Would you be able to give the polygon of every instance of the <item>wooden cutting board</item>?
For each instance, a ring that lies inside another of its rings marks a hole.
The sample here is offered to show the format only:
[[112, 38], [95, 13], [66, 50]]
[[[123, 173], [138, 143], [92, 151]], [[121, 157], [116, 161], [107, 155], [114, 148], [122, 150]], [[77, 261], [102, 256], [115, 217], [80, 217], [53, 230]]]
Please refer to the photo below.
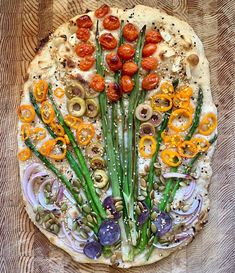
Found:
[[[210, 188], [211, 210], [209, 217], [209, 222], [202, 233], [188, 247], [158, 263], [144, 267], [133, 268], [124, 272], [168, 273], [235, 273], [235, 178], [234, 174], [235, 146], [234, 136], [235, 132], [235, 103], [234, 99], [235, 91], [234, 58], [235, 4], [233, 0], [228, 1], [212, 0], [179, 0], [150, 0], [146, 1], [134, 0], [112, 0], [101, 1], [91, 0], [87, 1], [77, 0], [0, 0], [0, 131], [1, 140], [0, 191], [0, 273], [54, 273], [109, 272], [116, 273], [125, 271], [111, 267], [99, 265], [79, 265], [72, 261], [68, 255], [51, 244], [34, 226], [30, 221], [26, 213], [22, 202], [18, 172], [16, 130], [17, 117], [16, 110], [20, 100], [20, 92], [27, 67], [34, 56], [40, 41], [61, 24], [70, 18], [89, 9], [94, 9], [104, 3], [124, 8], [131, 7], [135, 4], [144, 4], [162, 9], [189, 22], [204, 43], [206, 54], [210, 62], [211, 74], [211, 84], [214, 98], [219, 111], [219, 137], [217, 150], [213, 163], [214, 174]], [[176, 269], [179, 264], [181, 269]]]

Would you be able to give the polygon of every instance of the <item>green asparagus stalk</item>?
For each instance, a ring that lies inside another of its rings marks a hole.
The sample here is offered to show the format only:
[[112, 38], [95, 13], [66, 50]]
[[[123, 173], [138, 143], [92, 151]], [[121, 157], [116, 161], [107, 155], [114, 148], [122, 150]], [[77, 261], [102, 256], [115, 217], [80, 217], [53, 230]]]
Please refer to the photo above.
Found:
[[48, 94], [48, 95], [51, 101], [54, 110], [58, 120], [64, 129], [69, 139], [74, 151], [79, 163], [80, 163], [80, 168], [85, 179], [90, 193], [92, 198], [94, 201], [100, 214], [101, 218], [105, 219], [106, 217], [106, 213], [99, 198], [96, 193], [95, 190], [92, 179], [91, 178], [88, 167], [87, 168], [86, 162], [82, 153], [76, 142], [73, 134], [70, 129], [66, 124], [61, 113], [60, 112], [53, 98], [52, 92], [51, 91], [49, 87]]
[[[203, 92], [201, 88], [199, 88], [199, 91], [197, 100], [197, 104], [196, 108], [193, 122], [191, 127], [188, 133], [185, 138], [185, 140], [190, 140], [198, 126], [200, 118], [202, 108], [203, 100]], [[174, 180], [175, 179], [171, 178], [167, 180], [166, 187], [164, 191], [163, 196], [159, 205], [159, 209], [160, 211], [164, 211], [168, 202], [169, 197], [173, 186], [173, 182]], [[172, 172], [176, 172], [178, 168], [177, 167], [173, 167], [172, 170]]]
[[[78, 205], [82, 207], [83, 203], [81, 203], [78, 197], [78, 193], [76, 192], [71, 184], [67, 178], [44, 156], [40, 153], [30, 140], [29, 138], [25, 140], [25, 143], [32, 152], [45, 164], [47, 168], [51, 170], [60, 180], [66, 187], [69, 192], [70, 192], [77, 203]], [[95, 224], [94, 228], [94, 232], [98, 233], [98, 228]]]
[[[90, 203], [93, 210], [97, 215], [97, 220], [99, 224], [101, 223], [101, 219], [99, 215], [99, 212], [96, 206], [96, 199], [95, 202], [91, 196], [89, 189], [86, 182], [85, 182], [83, 177], [82, 172], [77, 162], [74, 158], [71, 152], [67, 150], [66, 155], [66, 157], [71, 167], [82, 184], [85, 194], [89, 203]], [[30, 100], [33, 106], [38, 117], [43, 123], [45, 127], [53, 138], [54, 138], [58, 137], [56, 135], [48, 124], [44, 123], [44, 122], [41, 116], [40, 109], [38, 105], [32, 92], [29, 93], [30, 99]]]

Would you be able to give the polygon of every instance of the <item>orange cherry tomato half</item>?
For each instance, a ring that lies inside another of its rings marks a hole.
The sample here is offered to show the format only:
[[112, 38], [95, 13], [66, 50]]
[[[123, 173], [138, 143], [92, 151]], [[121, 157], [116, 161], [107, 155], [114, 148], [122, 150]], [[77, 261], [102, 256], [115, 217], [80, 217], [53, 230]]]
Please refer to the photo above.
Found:
[[112, 102], [118, 101], [121, 97], [122, 94], [120, 85], [114, 82], [109, 84], [107, 89], [106, 94], [109, 100]]
[[110, 53], [106, 55], [106, 61], [108, 65], [110, 70], [112, 71], [116, 71], [121, 69], [122, 68], [122, 64], [121, 60], [117, 54], [115, 53]]
[[149, 44], [144, 45], [142, 52], [143, 57], [148, 57], [154, 54], [157, 49], [157, 44], [151, 43], [147, 43]]
[[91, 18], [87, 15], [82, 15], [84, 16], [80, 16], [77, 20], [76, 22], [78, 27], [81, 28], [91, 28], [93, 24]]
[[18, 159], [22, 161], [25, 161], [31, 157], [31, 151], [28, 147], [22, 150], [18, 153]]
[[95, 16], [98, 18], [101, 18], [108, 14], [110, 10], [110, 7], [106, 4], [104, 4], [98, 8], [95, 12]]
[[156, 58], [151, 56], [149, 57], [147, 57], [143, 58], [142, 62], [141, 63], [143, 69], [148, 70], [155, 70], [157, 67], [158, 63]]
[[94, 126], [92, 124], [88, 124], [82, 123], [78, 128], [76, 131], [77, 139], [79, 144], [81, 145], [85, 145], [89, 144], [91, 140], [94, 136], [95, 132]]
[[90, 83], [90, 87], [94, 90], [98, 92], [100, 92], [104, 91], [105, 86], [105, 82], [104, 78], [100, 75], [98, 74], [97, 74], [93, 75], [93, 76]]
[[100, 36], [99, 40], [101, 45], [104, 49], [111, 50], [116, 48], [117, 46], [117, 41], [115, 37], [110, 33], [104, 33]]
[[161, 41], [162, 39], [162, 38], [159, 32], [155, 30], [151, 30], [147, 32], [146, 35], [145, 39], [146, 43], [157, 43]]
[[122, 70], [123, 74], [131, 76], [135, 74], [138, 70], [138, 66], [137, 65], [134, 61], [131, 60], [126, 62], [123, 65]]
[[157, 74], [155, 73], [150, 73], [152, 74], [148, 74], [143, 80], [142, 83], [142, 87], [143, 89], [149, 91], [147, 90], [151, 90], [155, 89], [155, 88], [159, 82], [159, 78]]
[[129, 93], [133, 90], [134, 86], [134, 82], [130, 76], [126, 75], [125, 75], [121, 77], [121, 87], [123, 92], [125, 93]]
[[17, 111], [19, 119], [23, 122], [29, 123], [33, 121], [35, 117], [35, 111], [33, 107], [34, 106], [28, 105], [21, 105], [18, 109]]
[[45, 100], [47, 95], [48, 89], [48, 83], [44, 80], [40, 80], [35, 84], [34, 89], [34, 96], [37, 102], [41, 102]]
[[119, 57], [120, 57], [125, 60], [128, 60], [133, 58], [135, 54], [135, 49], [132, 45], [125, 43], [121, 45], [118, 49], [118, 53]]
[[86, 56], [80, 61], [79, 66], [80, 70], [84, 71], [88, 71], [94, 64], [95, 62], [95, 58], [92, 56], [88, 56], [90, 55]]
[[63, 126], [59, 124], [54, 121], [53, 120], [50, 124], [51, 127], [54, 133], [58, 136], [64, 136], [65, 132], [63, 127], [61, 127]]
[[88, 28], [84, 28], [85, 27], [81, 28], [78, 28], [76, 33], [76, 37], [80, 40], [84, 42], [87, 42], [89, 40], [90, 36], [90, 30]]
[[[49, 147], [52, 148], [46, 155], [51, 158], [57, 160], [61, 160], [65, 158], [67, 150], [66, 140], [62, 137], [58, 137], [53, 140], [53, 146]], [[59, 149], [59, 154], [56, 149], [56, 153], [53, 152], [56, 147], [60, 148]]]
[[118, 17], [111, 15], [107, 16], [106, 16], [103, 21], [103, 27], [108, 30], [115, 30], [119, 28], [120, 26], [120, 21]]
[[55, 117], [55, 113], [53, 108], [51, 104], [47, 101], [44, 101], [41, 106], [40, 111], [43, 122], [45, 122], [47, 124], [51, 123]]
[[84, 57], [88, 55], [91, 55], [95, 50], [95, 48], [93, 44], [89, 43], [82, 43], [78, 44], [75, 48], [75, 51], [78, 56], [80, 57]]
[[139, 34], [138, 29], [134, 24], [130, 23], [126, 24], [123, 28], [123, 36], [128, 42], [132, 42], [136, 40], [137, 39]]
[[61, 98], [64, 96], [65, 92], [62, 88], [59, 87], [54, 90], [54, 95], [58, 98], [60, 99]]

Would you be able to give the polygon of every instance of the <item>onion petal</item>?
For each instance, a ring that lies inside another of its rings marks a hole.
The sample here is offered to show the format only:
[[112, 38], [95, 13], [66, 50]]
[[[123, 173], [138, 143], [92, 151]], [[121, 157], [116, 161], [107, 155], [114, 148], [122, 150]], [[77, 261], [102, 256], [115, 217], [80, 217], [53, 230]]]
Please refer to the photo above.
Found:
[[161, 175], [165, 178], [177, 178], [188, 179], [192, 179], [192, 176], [188, 175], [189, 174], [185, 174], [174, 172], [171, 172], [167, 173]]
[[65, 197], [69, 200], [71, 204], [76, 204], [76, 202], [72, 196], [67, 190], [68, 189], [64, 189], [64, 193]]
[[185, 212], [181, 210], [173, 210], [174, 213], [181, 216], [188, 216], [193, 214], [197, 212], [199, 204], [200, 204], [200, 199], [195, 199], [191, 206], [191, 208], [187, 211]]
[[68, 245], [65, 241], [64, 243], [72, 248], [75, 252], [82, 253], [83, 253], [83, 249], [82, 248], [78, 248], [77, 245], [76, 247], [72, 239], [69, 235], [69, 234], [66, 230], [64, 222], [61, 222], [61, 226], [64, 234], [65, 234], [65, 236], [69, 242], [69, 243]]
[[196, 184], [195, 180], [192, 180], [189, 185], [185, 190], [184, 193], [183, 200], [188, 200], [192, 195], [195, 189], [196, 185]]

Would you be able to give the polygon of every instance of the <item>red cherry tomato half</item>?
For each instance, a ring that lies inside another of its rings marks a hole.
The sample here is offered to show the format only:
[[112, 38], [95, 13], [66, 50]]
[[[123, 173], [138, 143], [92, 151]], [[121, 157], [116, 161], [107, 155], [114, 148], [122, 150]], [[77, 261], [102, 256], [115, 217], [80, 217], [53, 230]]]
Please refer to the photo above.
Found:
[[139, 33], [137, 28], [134, 24], [130, 23], [126, 24], [123, 28], [123, 36], [127, 41], [131, 42], [135, 41], [138, 37], [138, 33]]
[[143, 57], [148, 57], [154, 54], [157, 48], [157, 44], [151, 43], [146, 44], [143, 48], [142, 53]]
[[106, 16], [103, 21], [103, 27], [108, 30], [115, 30], [119, 28], [120, 26], [120, 22], [118, 17], [111, 15], [107, 16]]
[[80, 17], [79, 17], [76, 22], [78, 27], [83, 28], [91, 28], [93, 24], [91, 19], [88, 15], [84, 15]]
[[112, 71], [116, 71], [121, 69], [122, 68], [122, 64], [121, 60], [117, 54], [115, 53], [110, 53], [106, 55], [106, 61], [108, 65], [110, 70]]
[[149, 91], [147, 90], [152, 90], [156, 87], [159, 82], [159, 78], [157, 74], [155, 73], [150, 73], [152, 74], [148, 74], [143, 80], [142, 83], [142, 87], [143, 89]]
[[122, 59], [127, 60], [132, 59], [134, 57], [135, 53], [135, 49], [132, 45], [125, 43], [119, 47], [118, 50], [118, 54]]
[[95, 16], [98, 18], [101, 18], [108, 14], [110, 10], [110, 7], [106, 4], [104, 4], [98, 8], [95, 12]]
[[88, 28], [78, 28], [76, 34], [77, 38], [82, 41], [85, 42], [89, 40], [90, 36], [90, 32]]
[[117, 46], [117, 41], [115, 37], [110, 33], [105, 33], [101, 35], [99, 39], [101, 45], [104, 49], [111, 50], [116, 48]]

